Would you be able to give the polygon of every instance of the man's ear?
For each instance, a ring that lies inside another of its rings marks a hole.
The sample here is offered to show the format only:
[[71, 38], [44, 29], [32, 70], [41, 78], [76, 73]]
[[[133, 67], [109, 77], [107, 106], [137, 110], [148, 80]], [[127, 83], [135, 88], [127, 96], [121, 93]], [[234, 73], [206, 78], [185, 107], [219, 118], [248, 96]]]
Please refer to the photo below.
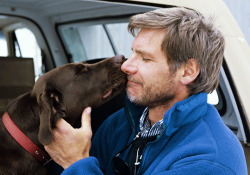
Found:
[[50, 144], [52, 142], [53, 138], [52, 128], [54, 127], [56, 122], [60, 117], [64, 118], [66, 115], [66, 108], [65, 106], [60, 92], [56, 90], [48, 89], [41, 93], [38, 99], [39, 111], [40, 123], [38, 136], [38, 140], [39, 140], [41, 144], [46, 145]]
[[180, 82], [184, 85], [186, 85], [192, 82], [196, 79], [200, 72], [200, 70], [199, 65], [195, 59], [191, 58], [192, 59], [189, 59], [187, 63], [182, 65], [180, 69], [181, 69], [181, 75]]

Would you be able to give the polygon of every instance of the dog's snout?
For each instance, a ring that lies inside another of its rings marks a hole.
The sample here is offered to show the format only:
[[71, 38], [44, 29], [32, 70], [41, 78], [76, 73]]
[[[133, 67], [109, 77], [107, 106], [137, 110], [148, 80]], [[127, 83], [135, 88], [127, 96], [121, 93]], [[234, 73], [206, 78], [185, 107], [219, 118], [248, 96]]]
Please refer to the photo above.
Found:
[[125, 62], [125, 58], [124, 55], [116, 55], [115, 58], [115, 63], [119, 65], [120, 65], [124, 64], [122, 63]]

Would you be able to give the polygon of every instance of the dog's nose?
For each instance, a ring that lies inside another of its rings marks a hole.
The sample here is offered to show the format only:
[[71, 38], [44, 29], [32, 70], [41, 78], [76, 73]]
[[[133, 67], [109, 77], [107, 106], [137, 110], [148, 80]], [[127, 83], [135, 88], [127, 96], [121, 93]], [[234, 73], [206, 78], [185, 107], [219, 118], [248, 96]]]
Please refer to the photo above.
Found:
[[116, 55], [115, 58], [115, 63], [119, 65], [121, 65], [125, 62], [125, 58], [124, 55]]

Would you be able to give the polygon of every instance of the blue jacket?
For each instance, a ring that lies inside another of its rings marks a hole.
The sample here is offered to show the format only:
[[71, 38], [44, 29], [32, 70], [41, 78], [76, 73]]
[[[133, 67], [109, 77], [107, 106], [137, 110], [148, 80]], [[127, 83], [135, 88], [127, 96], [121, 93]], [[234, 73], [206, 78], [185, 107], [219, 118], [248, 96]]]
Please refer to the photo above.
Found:
[[[203, 175], [207, 174], [212, 175], [247, 175], [247, 168], [244, 153], [241, 144], [229, 128], [225, 126], [220, 116], [215, 108], [211, 105], [207, 103], [207, 93], [201, 93], [192, 96], [182, 101], [178, 102], [170, 109], [165, 114], [163, 119], [165, 131], [157, 137], [155, 141], [148, 143], [144, 150], [142, 162], [137, 174], [154, 175]], [[111, 159], [134, 138], [139, 129], [139, 119], [144, 108], [135, 105], [131, 103], [127, 103], [125, 107], [112, 115], [104, 122], [98, 130], [93, 139], [91, 150], [92, 156], [78, 161], [73, 164], [62, 173], [64, 174], [113, 174], [111, 163]], [[119, 157], [125, 160], [129, 150], [127, 148]]]

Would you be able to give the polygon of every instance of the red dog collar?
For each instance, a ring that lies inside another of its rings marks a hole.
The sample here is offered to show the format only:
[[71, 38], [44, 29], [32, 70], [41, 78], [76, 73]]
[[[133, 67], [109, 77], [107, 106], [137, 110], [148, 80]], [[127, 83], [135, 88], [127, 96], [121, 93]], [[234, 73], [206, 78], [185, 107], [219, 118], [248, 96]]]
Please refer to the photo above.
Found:
[[5, 126], [7, 130], [16, 141], [27, 151], [38, 160], [41, 164], [46, 165], [51, 159], [47, 153], [45, 152], [30, 140], [15, 124], [11, 119], [7, 112], [6, 111], [2, 118], [4, 126]]

